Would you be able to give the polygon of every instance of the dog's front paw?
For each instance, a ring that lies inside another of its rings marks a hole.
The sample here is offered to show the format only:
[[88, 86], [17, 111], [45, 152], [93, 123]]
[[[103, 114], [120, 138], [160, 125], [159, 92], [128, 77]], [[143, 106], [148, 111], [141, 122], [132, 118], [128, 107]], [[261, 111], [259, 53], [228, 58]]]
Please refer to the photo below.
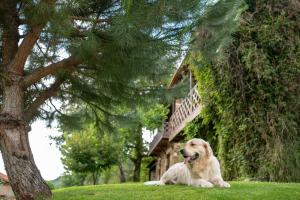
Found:
[[230, 184], [224, 181], [222, 182], [221, 182], [219, 186], [222, 187], [227, 188], [231, 187]]
[[204, 182], [206, 183], [202, 183], [201, 182], [200, 187], [207, 188], [212, 188], [214, 185], [213, 184], [209, 182]]

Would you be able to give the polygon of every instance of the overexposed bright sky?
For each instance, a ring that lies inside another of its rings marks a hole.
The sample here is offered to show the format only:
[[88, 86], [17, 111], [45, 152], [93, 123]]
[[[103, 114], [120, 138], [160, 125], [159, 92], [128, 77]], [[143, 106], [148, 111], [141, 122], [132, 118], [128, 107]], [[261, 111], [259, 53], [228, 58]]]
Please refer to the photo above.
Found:
[[[51, 128], [47, 128], [45, 122], [40, 120], [38, 120], [33, 123], [31, 127], [31, 131], [29, 134], [29, 138], [30, 144], [36, 164], [41, 173], [42, 177], [46, 180], [52, 180], [56, 178], [62, 174], [64, 170], [61, 160], [61, 153], [52, 140], [50, 140], [49, 136], [57, 136], [61, 134], [55, 127]], [[149, 131], [143, 129], [143, 137], [146, 141], [150, 141], [151, 137]], [[5, 170], [3, 161], [0, 155], [0, 172], [6, 173]]]

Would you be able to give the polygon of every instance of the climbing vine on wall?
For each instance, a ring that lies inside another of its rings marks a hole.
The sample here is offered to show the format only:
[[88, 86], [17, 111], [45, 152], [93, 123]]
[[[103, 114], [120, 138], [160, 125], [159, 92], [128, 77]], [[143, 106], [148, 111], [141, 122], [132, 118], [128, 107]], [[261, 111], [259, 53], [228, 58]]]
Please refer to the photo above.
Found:
[[[205, 54], [205, 50], [196, 43], [194, 49], [189, 53], [187, 62], [194, 71], [198, 82], [201, 101], [205, 107], [196, 120], [187, 126], [186, 131], [187, 136], [199, 136], [208, 139], [213, 145], [221, 162], [224, 174], [227, 179], [233, 179], [250, 178], [262, 180], [281, 181], [300, 181], [300, 65], [300, 6], [298, 2], [293, 0], [282, 0], [272, 1], [263, 0], [259, 1], [246, 1], [248, 8], [241, 16], [238, 30], [232, 34], [233, 41], [222, 50], [223, 55], [222, 59], [212, 60]], [[201, 40], [201, 35], [195, 40]], [[205, 30], [209, 33], [209, 27]], [[205, 40], [214, 39], [209, 37]]]

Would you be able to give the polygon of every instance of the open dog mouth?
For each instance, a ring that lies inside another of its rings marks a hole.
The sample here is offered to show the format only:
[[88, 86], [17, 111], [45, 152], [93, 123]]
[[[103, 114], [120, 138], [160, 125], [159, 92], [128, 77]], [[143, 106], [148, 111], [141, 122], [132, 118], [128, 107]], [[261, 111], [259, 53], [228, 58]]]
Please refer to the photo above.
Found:
[[190, 163], [195, 160], [199, 157], [199, 154], [197, 153], [193, 154], [195, 155], [189, 156], [184, 156], [184, 164]]

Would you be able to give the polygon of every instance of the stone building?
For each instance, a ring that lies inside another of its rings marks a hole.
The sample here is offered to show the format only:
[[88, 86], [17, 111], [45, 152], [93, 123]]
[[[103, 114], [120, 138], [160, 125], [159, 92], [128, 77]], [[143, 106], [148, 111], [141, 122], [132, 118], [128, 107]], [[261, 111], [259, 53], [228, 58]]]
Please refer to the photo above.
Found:
[[183, 79], [184, 76], [188, 76], [190, 84], [190, 90], [186, 97], [182, 99], [175, 99], [169, 107], [169, 113], [167, 119], [154, 137], [149, 147], [149, 155], [155, 157], [155, 160], [148, 165], [149, 171], [149, 180], [159, 180], [163, 173], [172, 165], [176, 163], [181, 161], [181, 157], [179, 151], [182, 147], [181, 141], [184, 139], [183, 130], [187, 123], [191, 121], [200, 113], [201, 107], [200, 102], [200, 98], [198, 94], [197, 86], [193, 76], [187, 65], [181, 65], [173, 76], [171, 81], [169, 85], [170, 88], [175, 86], [179, 82]]

